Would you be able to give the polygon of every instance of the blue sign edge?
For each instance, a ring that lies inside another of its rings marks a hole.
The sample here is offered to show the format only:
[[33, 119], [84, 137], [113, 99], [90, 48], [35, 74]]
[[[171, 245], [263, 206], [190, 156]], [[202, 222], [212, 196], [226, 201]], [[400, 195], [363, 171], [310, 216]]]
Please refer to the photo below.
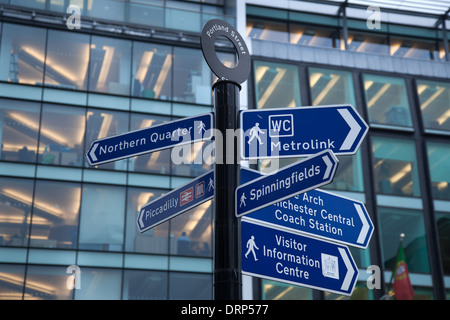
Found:
[[139, 224], [139, 219], [143, 208], [148, 206], [152, 204], [157, 201], [161, 200], [161, 198], [166, 197], [174, 193], [179, 192], [191, 184], [195, 184], [204, 177], [212, 173], [213, 173], [213, 178], [215, 182], [215, 170], [211, 170], [198, 177], [172, 190], [160, 197], [140, 207], [136, 220], [136, 224], [140, 233], [142, 233], [179, 215], [195, 207], [200, 205], [205, 202], [214, 198], [215, 192], [210, 196], [203, 199], [171, 215], [166, 217], [162, 220], [147, 227], [141, 230]]
[[[331, 108], [339, 108], [352, 107], [355, 113], [364, 126], [363, 128], [363, 132], [359, 141], [355, 146], [353, 151], [337, 152], [334, 154], [343, 156], [348, 155], [353, 155], [357, 153], [361, 145], [369, 130], [369, 126], [359, 113], [358, 113], [356, 108], [351, 104], [336, 104], [334, 105], [303, 106], [283, 108], [257, 109], [240, 110], [239, 118], [241, 127], [240, 137], [241, 141], [245, 141], [244, 132], [242, 129], [243, 119], [243, 113], [264, 112], [271, 112], [275, 111], [284, 112], [291, 111], [297, 109], [308, 109]], [[288, 158], [305, 157], [314, 155], [315, 153], [296, 155], [276, 155], [256, 156], [246, 157], [245, 152], [245, 148], [243, 143], [241, 143], [240, 150], [240, 155], [243, 160], [267, 159], [280, 158]]]
[[[334, 242], [345, 245], [362, 249], [367, 249], [375, 228], [365, 205], [362, 201], [353, 199], [324, 190], [323, 189], [316, 188], [308, 191], [314, 190], [351, 201], [362, 205], [363, 211], [365, 217], [368, 221], [370, 229], [366, 238], [366, 241], [361, 245], [355, 244], [345, 241], [328, 238], [324, 236], [315, 234], [305, 231], [303, 231], [288, 227], [279, 225], [256, 218], [248, 217], [245, 214], [242, 218], [248, 221], [259, 221], [267, 225], [270, 225], [279, 228], [283, 231], [287, 231], [293, 233], [301, 235], [307, 235], [311, 237], [318, 238], [325, 240], [329, 242]], [[252, 171], [261, 175], [268, 175], [254, 169], [242, 167], [241, 166], [240, 170], [247, 170]]]
[[[349, 287], [349, 292], [338, 291], [311, 285], [306, 284], [302, 284], [287, 280], [272, 277], [250, 272], [244, 271], [242, 269], [242, 259], [241, 262], [241, 274], [271, 280], [301, 287], [305, 287], [318, 290], [323, 291], [339, 294], [340, 295], [351, 296], [358, 281], [359, 274], [359, 270], [357, 265], [352, 255], [348, 246], [327, 241], [303, 234], [299, 234], [293, 233], [293, 234], [319, 241], [327, 242], [337, 246], [338, 247], [343, 247], [346, 252], [355, 271], [355, 273], [352, 278], [352, 283], [351, 290]], [[255, 223], [254, 221], [247, 218], [241, 218], [240, 229], [242, 221], [252, 224], [254, 224], [279, 231], [271, 225], [263, 222], [259, 223]], [[283, 232], [292, 233], [285, 230], [278, 230]], [[242, 239], [241, 241], [241, 248], [242, 246]]]
[[86, 153], [86, 157], [88, 161], [90, 166], [94, 166], [126, 159], [133, 157], [166, 149], [170, 148], [191, 143], [209, 140], [213, 138], [212, 130], [210, 131], [210, 135], [206, 137], [202, 137], [201, 139], [197, 139], [186, 141], [181, 141], [176, 144], [162, 147], [148, 151], [130, 154], [126, 156], [111, 159], [103, 161], [99, 161], [94, 163], [91, 161], [90, 152], [95, 143], [99, 143], [106, 140], [115, 138], [138, 132], [147, 130], [151, 128], [153, 129], [158, 127], [183, 121], [188, 121], [197, 118], [203, 117], [209, 115], [211, 123], [211, 129], [213, 129], [214, 123], [214, 113], [212, 112], [202, 114], [166, 122], [164, 123], [149, 127], [130, 131], [126, 132], [120, 134], [99, 139], [93, 141], [90, 146]]
[[[312, 190], [324, 185], [328, 184], [332, 182], [335, 176], [336, 171], [339, 164], [339, 161], [334, 153], [329, 149], [325, 150], [317, 153], [313, 156], [302, 159], [280, 169], [284, 170], [299, 164], [306, 161], [310, 160], [315, 157], [319, 157], [321, 155], [326, 153], [331, 155], [331, 156], [335, 162], [334, 169], [330, 172], [330, 176], [324, 181], [318, 184], [311, 187], [305, 189], [299, 192], [296, 192], [284, 197], [280, 198], [258, 207], [251, 210], [242, 214], [237, 214], [238, 200], [237, 193], [238, 189], [242, 187], [252, 183], [256, 180], [262, 179], [268, 176], [262, 176], [246, 183], [238, 186], [235, 190], [235, 214], [236, 218], [242, 217], [248, 214], [263, 208], [287, 199], [299, 194]], [[277, 172], [271, 174], [275, 175]]]

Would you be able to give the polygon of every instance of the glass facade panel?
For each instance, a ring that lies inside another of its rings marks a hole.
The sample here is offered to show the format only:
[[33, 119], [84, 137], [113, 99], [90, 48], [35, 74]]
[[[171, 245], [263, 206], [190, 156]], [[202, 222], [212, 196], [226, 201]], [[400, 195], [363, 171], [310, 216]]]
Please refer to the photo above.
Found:
[[213, 249], [212, 244], [212, 201], [208, 201], [170, 220], [170, 254], [176, 255], [199, 256], [203, 256], [212, 257], [212, 253]]
[[[372, 53], [385, 55], [389, 55], [389, 50], [388, 39], [387, 35], [377, 34], [373, 34], [349, 31], [347, 48], [351, 51], [360, 52]], [[341, 49], [345, 49], [345, 45], [341, 42]]]
[[72, 300], [72, 290], [68, 289], [67, 284], [68, 275], [66, 272], [66, 266], [59, 266], [55, 267], [51, 266], [45, 266], [29, 265], [27, 269], [27, 274], [25, 280], [24, 300]]
[[366, 104], [369, 116], [369, 121], [373, 124], [393, 125], [403, 127], [412, 127], [409, 101], [407, 96], [405, 80], [402, 78], [389, 77], [385, 76], [364, 74], [364, 84]]
[[[130, 95], [131, 54], [131, 41], [122, 40], [111, 38], [92, 36], [90, 56], [90, 70], [89, 87], [90, 91], [94, 91], [112, 94]], [[102, 15], [106, 15], [103, 11]]]
[[46, 29], [3, 23], [0, 61], [0, 80], [18, 83], [34, 85], [42, 85], [43, 81], [43, 75], [45, 56], [46, 34]]
[[300, 94], [299, 74], [297, 66], [295, 65], [262, 61], [254, 61], [254, 68], [255, 90], [257, 108], [271, 108], [294, 107], [301, 105]]
[[124, 273], [124, 277], [123, 300], [166, 300], [168, 297], [168, 290], [167, 286], [168, 280], [168, 272], [154, 271], [126, 270]]
[[82, 272], [81, 276], [82, 278], [81, 289], [74, 290], [74, 300], [120, 300], [121, 296], [122, 276], [122, 270], [118, 269], [110, 269], [92, 268], [82, 267]]
[[167, 254], [169, 254], [169, 222], [165, 222], [143, 233], [139, 232], [136, 225], [136, 221], [140, 208], [144, 205], [159, 198], [159, 197], [165, 193], [161, 190], [151, 189], [128, 188], [126, 219], [126, 239], [125, 250], [128, 252]]
[[77, 245], [78, 229], [78, 223], [81, 199], [81, 185], [78, 183], [73, 183], [37, 180], [36, 183], [31, 224], [30, 242], [30, 246], [34, 247], [55, 248], [76, 249]]
[[420, 184], [418, 174], [415, 146], [413, 141], [402, 139], [398, 139], [379, 137], [373, 137], [373, 149], [375, 180], [375, 184], [377, 193], [409, 196], [420, 196]]
[[432, 81], [418, 80], [417, 83], [417, 91], [420, 103], [420, 109], [422, 114], [423, 122], [425, 129], [440, 130], [450, 131], [450, 83], [445, 83]]
[[279, 282], [268, 280], [263, 279], [262, 282], [262, 299], [265, 300], [313, 300], [313, 290], [305, 287], [293, 286]]
[[255, 39], [259, 39], [268, 41], [289, 42], [289, 35], [287, 29], [287, 24], [280, 22], [275, 22], [263, 21], [259, 20], [247, 19], [247, 29], [246, 33], [247, 37]]
[[25, 265], [0, 264], [0, 300], [22, 300], [25, 270]]
[[382, 254], [384, 267], [389, 270], [393, 270], [395, 264], [400, 238], [400, 234], [404, 232], [405, 236], [403, 242], [403, 247], [409, 272], [430, 273], [428, 255], [428, 251], [425, 233], [424, 221], [422, 212], [416, 210], [395, 208], [379, 207], [378, 210], [380, 239], [382, 247]]
[[47, 52], [45, 68], [45, 85], [60, 88], [79, 90], [87, 90], [88, 69], [90, 56], [90, 36], [83, 34], [49, 30], [48, 35]]
[[0, 99], [0, 127], [1, 125], [0, 136], [1, 145], [0, 154], [0, 159], [6, 161], [24, 162], [31, 163], [36, 161], [38, 135], [40, 115], [40, 104], [36, 103], [12, 100]]
[[132, 95], [138, 97], [167, 100], [172, 98], [172, 71], [173, 57], [172, 50], [170, 46], [157, 45], [138, 42], [134, 42], [133, 53], [133, 84]]
[[298, 44], [303, 45], [323, 47], [334, 48], [339, 48], [339, 33], [338, 29], [309, 26], [293, 24], [290, 24], [290, 37], [289, 42], [292, 44]]
[[79, 242], [79, 248], [88, 250], [123, 251], [124, 238], [125, 188], [113, 186], [91, 185], [85, 184], [83, 187], [80, 221]]
[[0, 178], [0, 244], [3, 246], [27, 246], [27, 242], [31, 218], [32, 204], [34, 185], [33, 180], [10, 178]]
[[175, 75], [173, 78], [173, 100], [187, 102], [191, 103], [206, 104], [210, 105], [212, 103], [211, 78], [211, 71], [203, 57], [201, 50], [177, 47], [174, 47], [174, 53], [173, 66]]
[[213, 289], [212, 284], [212, 274], [188, 273], [174, 272], [169, 273], [169, 300], [175, 300], [186, 299], [187, 296], [189, 300], [208, 300], [212, 299], [212, 293]]
[[430, 171], [432, 190], [432, 194], [435, 199], [450, 200], [450, 145], [447, 143], [441, 143], [427, 142], [427, 149]]
[[86, 121], [84, 108], [77, 108], [57, 105], [43, 104], [39, 143], [39, 155], [38, 162], [44, 164], [48, 164], [68, 166], [74, 166], [81, 167], [86, 154], [83, 152], [84, 144], [85, 127]]
[[435, 41], [422, 40], [418, 40], [413, 38], [399, 38], [394, 36], [390, 38], [390, 55], [395, 56], [409, 58], [429, 60], [439, 60], [439, 55]]
[[443, 267], [444, 272], [446, 275], [450, 275], [450, 213], [435, 213], [436, 220], [436, 224], [438, 229], [439, 243], [440, 251]]

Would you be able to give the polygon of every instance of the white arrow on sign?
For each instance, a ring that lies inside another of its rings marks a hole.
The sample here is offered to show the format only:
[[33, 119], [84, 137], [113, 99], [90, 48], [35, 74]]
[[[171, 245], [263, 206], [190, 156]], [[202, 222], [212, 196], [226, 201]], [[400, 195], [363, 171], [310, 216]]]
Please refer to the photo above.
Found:
[[351, 285], [351, 281], [355, 272], [348, 256], [345, 250], [344, 249], [339, 247], [338, 249], [340, 253], [345, 265], [347, 269], [347, 272], [341, 287], [341, 290], [347, 291], [350, 285]]
[[354, 117], [352, 116], [348, 110], [349, 109], [337, 109], [337, 110], [347, 123], [350, 127], [350, 130], [340, 148], [340, 150], [350, 150], [353, 145], [353, 144], [362, 128], [356, 121]]
[[359, 235], [357, 241], [357, 243], [364, 243], [366, 236], [369, 231], [370, 227], [369, 223], [366, 218], [365, 216], [362, 208], [361, 205], [355, 203], [354, 205], [358, 214], [359, 218], [360, 218], [363, 225], [363, 227], [362, 227]]
[[95, 153], [95, 152], [99, 145], [99, 143], [95, 143], [92, 147], [91, 151], [89, 153], [90, 156], [93, 161], [97, 161], [98, 159]]

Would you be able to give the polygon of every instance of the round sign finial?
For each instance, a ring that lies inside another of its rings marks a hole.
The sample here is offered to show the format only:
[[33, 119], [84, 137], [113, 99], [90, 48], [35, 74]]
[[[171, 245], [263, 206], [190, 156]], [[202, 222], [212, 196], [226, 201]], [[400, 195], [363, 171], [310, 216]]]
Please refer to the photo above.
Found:
[[[203, 55], [212, 72], [221, 80], [229, 80], [240, 84], [244, 82], [248, 79], [250, 72], [250, 57], [248, 49], [242, 37], [235, 28], [225, 21], [218, 19], [212, 19], [207, 22], [202, 29], [201, 38], [201, 44]], [[215, 51], [215, 39], [220, 36], [224, 36], [233, 43], [238, 55], [238, 60], [237, 65], [233, 68], [226, 67], [219, 59]]]

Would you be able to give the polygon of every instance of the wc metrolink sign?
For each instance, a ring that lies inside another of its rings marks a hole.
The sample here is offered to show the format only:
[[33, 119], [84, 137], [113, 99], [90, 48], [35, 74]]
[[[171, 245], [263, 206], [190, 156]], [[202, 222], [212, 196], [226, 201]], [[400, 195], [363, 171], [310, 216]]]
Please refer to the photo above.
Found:
[[243, 159], [269, 158], [280, 157], [280, 158], [309, 156], [329, 148], [337, 155], [348, 155], [356, 153], [368, 130], [368, 126], [352, 105], [332, 105], [330, 106], [323, 106], [250, 110], [242, 111], [240, 115], [240, 122], [242, 126], [241, 137], [241, 155]]
[[[374, 229], [373, 224], [363, 203], [319, 189], [315, 189], [295, 196], [276, 203], [246, 215], [246, 219], [260, 221], [274, 226], [274, 227], [303, 233], [329, 240], [365, 249], [368, 245]], [[245, 168], [241, 168], [241, 183], [245, 183], [261, 176], [261, 173], [255, 170]]]
[[213, 119], [213, 113], [209, 113], [169, 122], [139, 130], [133, 131], [118, 135], [97, 140], [92, 143], [90, 148], [87, 153], [87, 158], [91, 166], [119, 160], [176, 146], [182, 144], [186, 144], [204, 140], [208, 140], [212, 138]]
[[267, 226], [248, 221], [245, 216], [241, 222], [241, 266], [243, 274], [293, 284], [335, 293], [350, 296], [358, 278], [358, 269], [347, 247], [306, 236], [275, 229], [271, 226]]

